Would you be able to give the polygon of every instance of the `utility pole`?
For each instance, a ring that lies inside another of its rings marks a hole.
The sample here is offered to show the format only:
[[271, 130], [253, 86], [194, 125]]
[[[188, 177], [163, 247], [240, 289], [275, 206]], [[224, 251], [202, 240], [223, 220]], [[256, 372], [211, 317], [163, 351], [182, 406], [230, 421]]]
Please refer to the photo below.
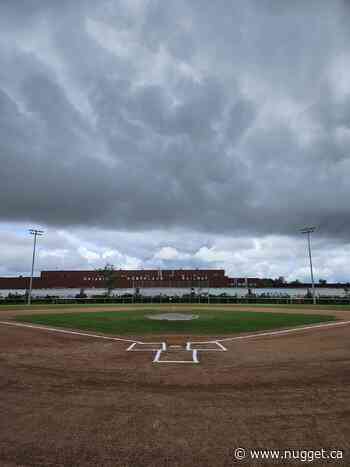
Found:
[[307, 234], [308, 242], [308, 249], [310, 265], [310, 270], [312, 285], [312, 290], [313, 304], [316, 304], [315, 286], [314, 282], [313, 269], [312, 259], [311, 248], [311, 233], [315, 232], [315, 227], [306, 227], [302, 229], [301, 228], [301, 233], [306, 234]]
[[36, 246], [37, 238], [38, 236], [42, 236], [44, 233], [44, 231], [33, 229], [29, 229], [29, 233], [34, 236], [33, 254], [32, 259], [32, 264], [30, 282], [28, 298], [27, 304], [30, 305], [31, 303], [32, 288], [33, 282], [34, 267], [35, 261]]

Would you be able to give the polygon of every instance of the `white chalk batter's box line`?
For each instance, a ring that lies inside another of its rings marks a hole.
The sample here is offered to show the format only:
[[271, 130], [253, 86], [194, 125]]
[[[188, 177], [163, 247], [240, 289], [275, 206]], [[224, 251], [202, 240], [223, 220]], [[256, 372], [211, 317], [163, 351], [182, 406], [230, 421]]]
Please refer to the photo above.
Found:
[[[189, 344], [191, 344], [190, 342], [185, 345], [187, 346], [175, 345], [170, 345], [168, 346], [166, 342], [149, 343], [145, 343], [135, 342], [129, 346], [126, 350], [133, 352], [155, 352], [155, 354], [152, 363], [167, 363], [174, 364], [172, 363], [183, 364], [189, 363], [192, 364], [196, 364], [200, 363], [198, 357], [198, 349], [191, 349]], [[175, 352], [182, 353], [186, 355], [190, 354], [191, 358], [187, 360], [180, 359], [176, 360], [166, 359], [161, 359], [164, 354], [170, 355]]]
[[[198, 351], [196, 350], [189, 351], [192, 353], [192, 360], [162, 360], [161, 358], [163, 352], [165, 352], [161, 349], [159, 349], [155, 355], [154, 360], [153, 358], [153, 363], [168, 363], [172, 364], [173, 363], [180, 364], [184, 364], [188, 363], [193, 364], [199, 364], [200, 362], [198, 358]], [[184, 348], [183, 351], [187, 351]]]
[[165, 342], [150, 343], [134, 342], [125, 350], [129, 351], [148, 352], [169, 351], [174, 351], [172, 350], [181, 351], [191, 351], [195, 350], [200, 351], [213, 351], [217, 352], [228, 351], [221, 343], [216, 341], [211, 341], [213, 342], [203, 343], [187, 342], [185, 346], [178, 345], [172, 344], [169, 345]]
[[[190, 351], [192, 350], [205, 351], [205, 352], [209, 351], [220, 352], [227, 351], [227, 347], [226, 349], [220, 342], [216, 341], [212, 341], [210, 342], [201, 343], [199, 342], [187, 342], [186, 346], [186, 350]], [[212, 347], [214, 345], [217, 347]], [[204, 346], [208, 345], [208, 347]]]
[[[166, 342], [148, 343], [138, 342], [134, 342], [125, 350], [129, 351], [148, 352], [156, 352], [160, 350], [165, 351], [167, 350], [167, 346]], [[137, 347], [140, 346], [140, 348]]]
[[[161, 358], [165, 350], [159, 349], [156, 354], [154, 358], [153, 363], [172, 363], [187, 364], [185, 363], [199, 364], [199, 351], [204, 352], [210, 351], [221, 352], [228, 350], [220, 343], [216, 341], [212, 341], [212, 342], [204, 344], [198, 344], [191, 342], [187, 342], [185, 348], [181, 348], [181, 346], [175, 345], [169, 345], [170, 354], [172, 349], [181, 352], [191, 353], [192, 360], [167, 360]], [[192, 347], [196, 345], [201, 345], [197, 349]], [[206, 344], [209, 347], [205, 347]]]

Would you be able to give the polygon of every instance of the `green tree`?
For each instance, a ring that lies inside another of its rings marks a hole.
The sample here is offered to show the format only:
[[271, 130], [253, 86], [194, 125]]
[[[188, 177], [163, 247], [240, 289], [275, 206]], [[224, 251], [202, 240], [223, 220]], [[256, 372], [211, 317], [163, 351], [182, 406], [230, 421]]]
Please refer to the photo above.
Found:
[[96, 270], [103, 276], [104, 280], [104, 284], [107, 290], [107, 296], [110, 296], [112, 291], [115, 287], [116, 284], [115, 269], [113, 265], [107, 263], [104, 268]]

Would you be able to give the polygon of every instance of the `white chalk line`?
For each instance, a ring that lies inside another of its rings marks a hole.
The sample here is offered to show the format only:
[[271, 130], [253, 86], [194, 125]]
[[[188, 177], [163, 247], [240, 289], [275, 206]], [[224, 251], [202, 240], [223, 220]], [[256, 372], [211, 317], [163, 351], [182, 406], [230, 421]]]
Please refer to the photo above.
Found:
[[[126, 342], [130, 342], [134, 344], [143, 344], [143, 342], [133, 340], [101, 335], [68, 330], [42, 326], [32, 325], [21, 323], [12, 322], [0, 321], [0, 324], [4, 325], [22, 327], [35, 329], [47, 331], [52, 332], [59, 332], [59, 333], [75, 335], [89, 337], [102, 339], [116, 341]], [[156, 345], [159, 343], [149, 343]]]
[[[166, 342], [145, 342], [128, 339], [81, 332], [55, 328], [5, 321], [0, 321], [0, 325], [14, 326], [28, 328], [73, 335], [123, 342], [131, 342], [131, 345], [125, 350], [130, 351], [151, 351], [156, 352], [152, 363], [200, 363], [198, 359], [198, 351], [225, 351], [227, 350], [220, 342], [229, 342], [237, 340], [245, 340], [253, 338], [281, 335], [301, 331], [332, 327], [344, 325], [349, 325], [350, 321], [345, 321], [300, 327], [276, 331], [271, 331], [227, 338], [205, 341], [187, 342], [184, 350], [191, 351], [192, 353], [192, 360], [160, 360], [161, 354], [167, 350], [167, 346]], [[203, 344], [214, 344], [220, 347], [219, 349], [212, 349], [202, 348], [193, 349], [191, 345], [200, 345]], [[161, 346], [161, 348], [153, 349], [146, 349], [148, 348], [138, 350], [134, 348], [137, 345], [156, 345]]]
[[220, 348], [221, 346], [222, 351], [227, 351], [227, 349], [218, 341], [216, 341], [216, 343]]
[[138, 343], [135, 342], [131, 344], [126, 350], [126, 351], [130, 351], [133, 350], [134, 346]]
[[[160, 349], [159, 349], [155, 355], [154, 360], [153, 358], [153, 363], [166, 363], [187, 364], [191, 364], [196, 363], [194, 364], [199, 364], [200, 362], [198, 358], [198, 353], [197, 349], [192, 349], [192, 360], [161, 360], [161, 356], [164, 350]], [[182, 351], [186, 351], [185, 349]]]
[[[198, 343], [189, 341], [186, 345], [186, 350], [191, 351], [195, 350], [200, 351], [218, 352], [227, 351], [227, 350], [220, 342], [216, 341], [211, 341], [206, 343], [202, 342]], [[216, 346], [216, 348], [199, 348], [193, 349], [192, 345], [203, 345], [208, 344], [212, 345], [215, 344]]]
[[350, 325], [350, 321], [343, 321], [339, 322], [314, 325], [294, 328], [284, 329], [286, 330], [272, 331], [264, 332], [232, 337], [228, 338], [218, 339], [207, 341], [201, 341], [191, 342], [191, 344], [207, 344], [216, 343], [220, 345], [221, 342], [228, 342], [236, 340], [242, 340], [260, 337], [265, 337], [284, 334], [309, 330], [313, 330], [323, 328], [339, 326], [344, 325]]
[[[126, 351], [149, 352], [151, 351], [156, 352], [160, 350], [166, 351], [167, 350], [167, 346], [166, 342], [153, 343], [145, 342], [135, 342], [129, 346], [126, 350]], [[150, 345], [154, 345], [152, 346], [158, 345], [158, 347], [156, 348], [136, 348], [134, 347], [138, 345], [146, 345], [144, 346]], [[159, 345], [161, 345], [161, 348], [159, 348]]]
[[[203, 341], [188, 342], [186, 347], [193, 344], [215, 344], [220, 345], [221, 342], [226, 342], [236, 340], [250, 339], [251, 338], [284, 334], [301, 331], [344, 325], [349, 325], [350, 321], [341, 321], [341, 322], [321, 324], [287, 329], [284, 330], [264, 332], [232, 337], [228, 338]], [[61, 333], [70, 334], [116, 341], [129, 342], [133, 344], [139, 344], [162, 345], [163, 348], [164, 342], [145, 342], [108, 336], [106, 336], [62, 329], [49, 327], [33, 325], [8, 321], [0, 321], [0, 324], [5, 325], [23, 327]], [[127, 350], [131, 350], [135, 346], [131, 345]], [[162, 349], [166, 351], [166, 347]]]

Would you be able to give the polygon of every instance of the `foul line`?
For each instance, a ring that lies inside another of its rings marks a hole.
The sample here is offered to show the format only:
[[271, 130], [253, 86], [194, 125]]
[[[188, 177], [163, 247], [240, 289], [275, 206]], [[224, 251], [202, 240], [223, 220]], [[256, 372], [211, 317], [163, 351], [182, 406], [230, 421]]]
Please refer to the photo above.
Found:
[[[339, 322], [292, 328], [283, 330], [258, 333], [232, 337], [228, 338], [205, 341], [192, 341], [187, 343], [187, 350], [195, 351], [191, 347], [192, 344], [212, 344], [214, 343], [222, 347], [222, 350], [227, 350], [219, 343], [224, 342], [229, 342], [237, 340], [244, 340], [253, 338], [274, 336], [297, 332], [346, 325], [350, 325], [350, 321], [343, 321]], [[154, 351], [161, 352], [165, 350], [164, 345], [167, 345], [163, 342], [144, 342], [135, 340], [101, 335], [68, 330], [56, 328], [33, 325], [21, 323], [4, 321], [0, 321], [0, 325], [14, 326], [35, 329], [66, 334], [82, 336], [102, 339], [123, 342], [130, 342], [131, 344], [127, 350], [133, 350], [134, 345], [139, 344], [152, 344], [154, 345], [161, 344], [163, 349], [151, 349]], [[161, 356], [156, 354], [155, 361]], [[208, 351], [210, 349], [195, 349], [198, 350], [204, 350]]]
[[217, 339], [208, 341], [201, 341], [191, 342], [191, 344], [204, 344], [215, 343], [226, 342], [236, 340], [241, 340], [253, 338], [258, 337], [271, 336], [301, 331], [310, 330], [329, 327], [345, 325], [350, 325], [350, 321], [342, 321], [340, 322], [323, 324], [293, 328], [283, 330], [266, 332], [252, 334], [221, 339]]
[[133, 340], [101, 335], [72, 331], [62, 329], [39, 326], [20, 323], [0, 321], [0, 324], [5, 325], [23, 327], [42, 330], [61, 333], [66, 334], [70, 334], [88, 337], [98, 338], [103, 339], [117, 341], [125, 342], [129, 342], [137, 344], [143, 344], [143, 342]]

